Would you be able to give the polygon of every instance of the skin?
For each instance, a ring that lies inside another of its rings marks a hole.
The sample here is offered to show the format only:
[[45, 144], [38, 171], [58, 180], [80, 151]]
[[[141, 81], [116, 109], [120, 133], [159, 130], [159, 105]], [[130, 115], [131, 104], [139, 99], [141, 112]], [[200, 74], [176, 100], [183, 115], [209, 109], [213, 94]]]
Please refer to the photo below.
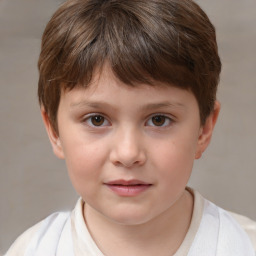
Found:
[[[90, 87], [86, 89], [77, 87], [70, 91], [62, 92], [58, 113], [58, 134], [55, 133], [43, 108], [42, 115], [53, 149], [58, 158], [65, 159], [70, 177], [74, 187], [86, 203], [84, 214], [85, 220], [89, 230], [97, 245], [105, 255], [119, 255], [121, 250], [123, 255], [171, 255], [178, 249], [184, 238], [189, 227], [193, 210], [193, 196], [185, 189], [191, 173], [194, 160], [199, 158], [209, 144], [219, 111], [220, 105], [216, 102], [214, 110], [207, 119], [205, 125], [201, 126], [198, 104], [192, 92], [171, 86], [167, 86], [156, 82], [156, 86], [140, 85], [136, 87], [130, 87], [120, 82], [106, 65], [101, 74], [96, 74]], [[143, 191], [131, 196], [119, 195], [107, 185], [114, 180], [138, 180], [148, 185]]]

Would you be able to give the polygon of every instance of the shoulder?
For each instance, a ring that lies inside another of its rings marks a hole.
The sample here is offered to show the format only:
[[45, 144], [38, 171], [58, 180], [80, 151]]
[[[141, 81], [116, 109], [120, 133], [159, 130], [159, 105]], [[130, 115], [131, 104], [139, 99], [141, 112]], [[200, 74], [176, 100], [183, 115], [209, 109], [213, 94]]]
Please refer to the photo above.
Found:
[[[21, 235], [17, 238], [5, 255], [5, 256], [26, 255], [27, 251], [28, 251], [32, 250], [29, 248], [34, 248], [36, 243], [37, 244], [39, 240], [42, 240], [43, 236], [49, 236], [53, 238], [58, 236], [61, 232], [70, 214], [69, 212], [58, 212], [52, 214], [27, 230]], [[31, 255], [33, 254], [29, 254], [27, 255]]]
[[231, 246], [236, 250], [242, 250], [246, 251], [247, 247], [249, 252], [249, 247], [253, 248], [252, 242], [249, 237], [248, 235], [238, 221], [230, 215], [230, 213], [223, 209], [218, 207], [219, 211], [220, 219], [220, 235], [221, 243], [225, 246]]
[[254, 221], [249, 218], [242, 215], [241, 215], [231, 212], [228, 213], [238, 222], [241, 227], [247, 234], [251, 240], [255, 250], [256, 252], [256, 221]]
[[[200, 251], [203, 247], [211, 248], [219, 253], [216, 255], [255, 255], [255, 250], [251, 237], [248, 233], [248, 230], [253, 230], [254, 222], [245, 217], [241, 218], [239, 222], [236, 215], [236, 217], [231, 214], [223, 209], [217, 206], [213, 203], [202, 197], [199, 193], [195, 193], [197, 197], [203, 200], [203, 213], [200, 223], [201, 221], [195, 240], [194, 247]], [[247, 253], [240, 254], [245, 251]]]
[[6, 256], [13, 256], [24, 255], [27, 247], [30, 242], [32, 239], [36, 234], [37, 233], [41, 226], [43, 221], [40, 222], [33, 226], [28, 229], [16, 239], [9, 249], [5, 255]]
[[[206, 200], [206, 213], [211, 214], [215, 211], [217, 224], [218, 228], [218, 244], [217, 248], [220, 255], [229, 255], [225, 252], [233, 251], [234, 255], [240, 255], [239, 252], [246, 252], [245, 256], [246, 255], [254, 255], [255, 248], [250, 237], [243, 226], [237, 220], [237, 218], [235, 218], [227, 211]], [[243, 219], [247, 219], [245, 216]]]

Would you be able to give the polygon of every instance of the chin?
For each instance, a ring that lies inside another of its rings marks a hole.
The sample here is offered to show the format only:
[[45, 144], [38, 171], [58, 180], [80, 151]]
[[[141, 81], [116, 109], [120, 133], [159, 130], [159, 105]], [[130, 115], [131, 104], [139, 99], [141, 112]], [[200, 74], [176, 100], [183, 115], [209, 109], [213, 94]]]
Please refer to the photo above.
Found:
[[143, 224], [151, 220], [153, 217], [149, 215], [149, 212], [142, 212], [134, 210], [127, 210], [125, 211], [118, 211], [113, 214], [114, 213], [106, 215], [105, 215], [109, 220], [117, 224], [122, 225], [126, 225], [130, 226], [139, 225]]

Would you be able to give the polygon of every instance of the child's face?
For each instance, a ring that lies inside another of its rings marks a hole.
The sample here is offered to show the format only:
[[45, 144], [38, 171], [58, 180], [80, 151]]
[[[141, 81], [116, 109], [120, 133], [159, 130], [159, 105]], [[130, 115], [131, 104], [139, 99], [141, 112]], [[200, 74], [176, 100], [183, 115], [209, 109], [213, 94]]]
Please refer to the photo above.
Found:
[[154, 87], [146, 85], [135, 87], [128, 87], [114, 77], [111, 71], [105, 70], [94, 84], [87, 89], [77, 88], [62, 94], [58, 112], [58, 119], [59, 137], [55, 137], [46, 118], [46, 122], [55, 153], [59, 158], [65, 158], [69, 174], [74, 187], [88, 205], [102, 215], [116, 222], [126, 224], [135, 224], [144, 223], [171, 209], [175, 202], [181, 198], [183, 194], [192, 170], [194, 159], [199, 157], [206, 147], [209, 141], [213, 126], [212, 120], [206, 122], [206, 127], [201, 127], [198, 104], [194, 96], [191, 92], [177, 88], [158, 85]]

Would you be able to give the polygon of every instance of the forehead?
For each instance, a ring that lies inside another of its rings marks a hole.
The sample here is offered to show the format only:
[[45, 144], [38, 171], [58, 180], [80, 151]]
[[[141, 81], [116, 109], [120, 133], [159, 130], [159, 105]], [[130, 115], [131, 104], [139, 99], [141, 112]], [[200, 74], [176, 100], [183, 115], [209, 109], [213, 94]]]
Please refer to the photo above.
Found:
[[[105, 94], [116, 89], [120, 91], [132, 92], [137, 93], [142, 91], [147, 94], [153, 91], [158, 94], [168, 90], [169, 87], [175, 88], [179, 88], [176, 85], [168, 83], [164, 83], [160, 81], [157, 81], [152, 78], [148, 77], [147, 78], [148, 83], [142, 83], [131, 81], [130, 83], [126, 83], [119, 79], [110, 66], [109, 62], [105, 62], [101, 67], [95, 67], [92, 77], [89, 83], [85, 85], [79, 84], [75, 85], [76, 91], [79, 88], [82, 94], [89, 96], [94, 94], [95, 95]], [[188, 89], [181, 89], [181, 91], [186, 91], [191, 91]], [[67, 93], [64, 89], [62, 92]], [[141, 76], [145, 76], [142, 73]]]
[[114, 108], [133, 106], [137, 107], [151, 109], [156, 108], [161, 108], [169, 106], [174, 106], [180, 108], [188, 107], [192, 104], [197, 104], [194, 95], [188, 90], [179, 88], [172, 85], [166, 84], [156, 81], [152, 81], [152, 84], [138, 84], [128, 85], [118, 79], [113, 73], [111, 69], [108, 66], [101, 69], [101, 72], [95, 72], [91, 82], [87, 87], [80, 86], [78, 85], [70, 91], [62, 91], [61, 104], [64, 102], [72, 109], [84, 107], [99, 108], [104, 108], [104, 106], [110, 105]]

